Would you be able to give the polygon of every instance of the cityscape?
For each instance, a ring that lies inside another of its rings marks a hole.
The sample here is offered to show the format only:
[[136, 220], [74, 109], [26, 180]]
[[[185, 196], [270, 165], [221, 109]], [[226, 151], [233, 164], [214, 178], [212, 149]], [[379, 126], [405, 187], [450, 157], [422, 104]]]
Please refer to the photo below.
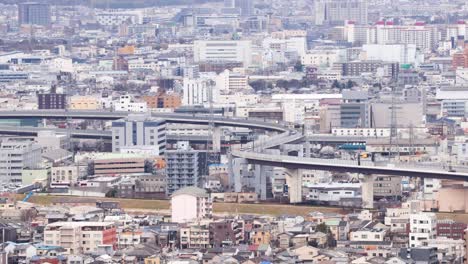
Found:
[[468, 0], [19, 0], [0, 0], [0, 264], [295, 264], [468, 264]]

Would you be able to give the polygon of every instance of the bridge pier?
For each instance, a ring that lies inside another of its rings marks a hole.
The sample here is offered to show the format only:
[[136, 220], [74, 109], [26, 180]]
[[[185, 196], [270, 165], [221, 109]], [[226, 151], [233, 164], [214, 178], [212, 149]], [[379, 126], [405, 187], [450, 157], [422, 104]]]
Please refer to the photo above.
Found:
[[242, 174], [248, 173], [248, 163], [246, 159], [240, 158], [232, 158], [232, 156], [230, 156], [229, 169], [229, 173], [230, 173], [229, 177], [230, 181], [233, 185], [235, 193], [236, 192], [241, 192], [242, 190], [243, 183], [242, 179], [244, 175]]
[[285, 168], [286, 182], [286, 183], [288, 187], [288, 191], [290, 203], [298, 203], [302, 202], [302, 180], [300, 176], [300, 169], [295, 169]]
[[361, 175], [362, 191], [362, 207], [366, 209], [373, 209], [374, 201], [374, 197], [373, 182], [374, 184], [373, 176], [369, 174], [363, 174]]
[[305, 151], [304, 153], [306, 158], [310, 158], [311, 156], [311, 146], [310, 141], [307, 140], [304, 145]]
[[217, 126], [215, 126], [212, 133], [212, 147], [214, 152], [221, 152], [221, 128]]
[[267, 178], [266, 171], [266, 167], [262, 165], [254, 165], [255, 167], [254, 171], [255, 179], [255, 192], [260, 195], [259, 196], [260, 200], [266, 200], [267, 196], [266, 194]]

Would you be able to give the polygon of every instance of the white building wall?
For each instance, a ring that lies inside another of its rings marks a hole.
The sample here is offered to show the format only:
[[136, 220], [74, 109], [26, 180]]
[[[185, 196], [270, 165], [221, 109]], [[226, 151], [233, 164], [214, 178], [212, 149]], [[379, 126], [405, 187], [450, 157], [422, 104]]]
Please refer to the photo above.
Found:
[[199, 207], [197, 203], [197, 199], [195, 196], [184, 194], [180, 194], [172, 197], [171, 202], [171, 221], [177, 223], [186, 223], [198, 218], [198, 214]]

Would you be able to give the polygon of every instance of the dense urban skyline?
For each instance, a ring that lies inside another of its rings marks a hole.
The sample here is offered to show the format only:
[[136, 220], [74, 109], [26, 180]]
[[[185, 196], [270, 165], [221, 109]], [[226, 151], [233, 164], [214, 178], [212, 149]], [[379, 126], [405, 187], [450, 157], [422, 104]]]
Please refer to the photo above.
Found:
[[32, 1], [2, 0], [0, 8], [0, 264], [21, 263], [83, 264], [94, 263], [170, 264], [266, 264], [273, 263], [350, 264], [468, 263], [468, 22], [468, 2], [464, 0], [138, 0], [38, 0]]

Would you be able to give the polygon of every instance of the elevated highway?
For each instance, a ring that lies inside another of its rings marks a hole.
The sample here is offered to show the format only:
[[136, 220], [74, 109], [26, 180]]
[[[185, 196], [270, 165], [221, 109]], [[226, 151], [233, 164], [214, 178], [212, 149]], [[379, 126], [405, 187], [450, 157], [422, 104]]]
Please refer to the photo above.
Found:
[[[262, 120], [235, 118], [229, 118], [216, 116], [212, 118], [208, 115], [192, 115], [172, 113], [164, 113], [152, 112], [150, 116], [163, 119], [170, 123], [182, 123], [207, 125], [213, 122], [215, 126], [220, 126], [243, 127], [253, 129], [259, 129], [277, 132], [285, 132], [290, 130], [286, 124], [275, 123]], [[92, 111], [83, 111], [47, 110], [35, 110], [33, 111], [0, 111], [0, 119], [73, 119], [98, 120], [115, 120], [127, 117], [129, 112]]]

